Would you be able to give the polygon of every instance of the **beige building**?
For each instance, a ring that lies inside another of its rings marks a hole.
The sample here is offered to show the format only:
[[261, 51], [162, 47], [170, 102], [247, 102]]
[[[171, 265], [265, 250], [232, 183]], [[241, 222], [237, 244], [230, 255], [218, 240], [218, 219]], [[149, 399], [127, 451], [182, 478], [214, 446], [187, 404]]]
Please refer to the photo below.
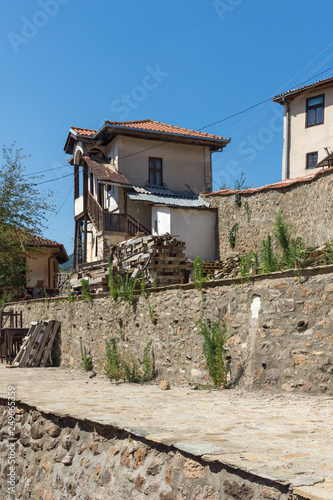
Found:
[[68, 261], [69, 259], [65, 249], [63, 245], [54, 241], [36, 236], [30, 236], [28, 244], [29, 250], [29, 254], [26, 259], [27, 269], [27, 283], [26, 287], [32, 291], [37, 288], [41, 290], [46, 289], [50, 291], [55, 289], [59, 265]]
[[324, 161], [333, 151], [333, 77], [303, 87], [298, 89], [294, 89], [274, 97], [273, 101], [284, 106], [284, 139], [282, 173], [282, 179], [302, 177], [314, 168], [321, 168], [330, 164]]
[[168, 232], [186, 242], [186, 255], [192, 259], [198, 255], [207, 260], [215, 259], [215, 228], [216, 212], [200, 197], [200, 193], [212, 191], [212, 153], [222, 150], [231, 140], [214, 135], [149, 120], [125, 122], [107, 122], [98, 130], [71, 127], [64, 149], [71, 157], [69, 161], [74, 167], [74, 208], [75, 226], [74, 249], [74, 268], [81, 263], [96, 261], [106, 257], [111, 246], [140, 232], [159, 235]]

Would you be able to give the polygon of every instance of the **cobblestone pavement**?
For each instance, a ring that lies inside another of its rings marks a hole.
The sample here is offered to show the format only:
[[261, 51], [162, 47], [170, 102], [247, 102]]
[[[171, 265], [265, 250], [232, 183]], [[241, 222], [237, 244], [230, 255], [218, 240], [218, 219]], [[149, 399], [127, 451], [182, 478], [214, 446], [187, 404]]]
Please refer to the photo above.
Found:
[[17, 399], [42, 411], [112, 425], [152, 441], [161, 442], [200, 457], [207, 461], [217, 461], [263, 477], [268, 477], [284, 484], [291, 484], [293, 492], [313, 500], [333, 500], [333, 397], [286, 394], [274, 395], [261, 392], [248, 392], [236, 390], [216, 391], [194, 390], [182, 387], [173, 387], [167, 391], [161, 391], [157, 384], [138, 385], [110, 382], [102, 377], [89, 378], [88, 374], [66, 369], [48, 368], [9, 369], [0, 364], [0, 396], [6, 398], [8, 384], [15, 386]]

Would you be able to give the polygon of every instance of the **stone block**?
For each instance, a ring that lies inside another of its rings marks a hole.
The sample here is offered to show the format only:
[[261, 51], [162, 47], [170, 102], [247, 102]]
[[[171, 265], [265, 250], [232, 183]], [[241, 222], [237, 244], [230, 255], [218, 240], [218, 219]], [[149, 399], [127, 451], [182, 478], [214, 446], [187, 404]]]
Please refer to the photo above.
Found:
[[223, 483], [224, 491], [225, 494], [230, 496], [237, 500], [249, 500], [253, 498], [254, 496], [254, 492], [252, 488], [244, 483], [245, 482], [239, 483], [241, 482], [225, 480]]
[[294, 299], [279, 299], [277, 302], [277, 311], [281, 313], [289, 312], [294, 311], [295, 307], [295, 303]]
[[185, 477], [189, 479], [193, 479], [203, 477], [205, 473], [205, 469], [200, 463], [190, 459], [187, 459], [184, 465], [184, 469], [183, 469]]

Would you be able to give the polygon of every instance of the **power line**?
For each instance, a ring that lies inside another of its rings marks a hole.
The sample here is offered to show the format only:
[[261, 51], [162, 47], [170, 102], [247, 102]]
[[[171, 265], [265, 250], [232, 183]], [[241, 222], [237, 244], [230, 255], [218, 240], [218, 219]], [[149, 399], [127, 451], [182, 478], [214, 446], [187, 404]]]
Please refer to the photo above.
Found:
[[43, 181], [39, 183], [35, 183], [34, 185], [39, 185], [44, 184], [50, 182], [56, 181], [73, 175], [73, 173], [70, 173], [70, 174], [49, 180]]
[[[274, 96], [272, 96], [267, 99], [251, 106], [241, 111], [228, 116], [227, 117], [215, 122], [203, 127], [198, 129], [198, 131], [199, 131], [203, 130], [212, 126], [223, 122], [233, 117], [237, 116], [246, 112], [267, 102], [271, 101]], [[302, 82], [296, 85], [295, 84], [295, 89], [303, 85], [314, 78], [315, 78], [333, 69], [333, 66], [326, 70], [317, 74]]]

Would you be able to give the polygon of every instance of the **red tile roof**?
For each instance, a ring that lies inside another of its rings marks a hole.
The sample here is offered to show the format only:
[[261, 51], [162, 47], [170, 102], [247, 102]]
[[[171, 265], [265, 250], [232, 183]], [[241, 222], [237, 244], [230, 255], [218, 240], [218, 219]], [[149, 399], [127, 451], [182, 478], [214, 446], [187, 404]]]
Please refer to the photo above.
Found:
[[32, 244], [35, 244], [43, 246], [59, 246], [59, 247], [63, 244], [58, 243], [55, 241], [44, 238], [37, 235], [28, 235], [27, 238], [28, 242]]
[[333, 77], [328, 77], [330, 78], [323, 79], [308, 85], [294, 89], [292, 89], [281, 94], [277, 95], [273, 98], [271, 99], [275, 102], [282, 103], [283, 98], [285, 97], [297, 95], [306, 91], [316, 90], [318, 88], [324, 87], [333, 86]]
[[[107, 120], [104, 124], [113, 127], [144, 131], [161, 133], [175, 135], [179, 135], [197, 138], [217, 140], [228, 142], [230, 140], [223, 137], [199, 131], [195, 131], [190, 129], [167, 124], [149, 119], [143, 119], [145, 120], [125, 121], [120, 122]], [[88, 137], [96, 135], [98, 131], [90, 129], [75, 127], [71, 127], [71, 131], [72, 131], [79, 135]]]
[[66, 251], [64, 247], [61, 243], [38, 236], [39, 235], [26, 234], [26, 242], [28, 245], [46, 247], [50, 247], [59, 248], [60, 255], [57, 255], [57, 259], [58, 259], [60, 263], [64, 263], [68, 261], [70, 259], [69, 258]]
[[251, 188], [243, 190], [239, 190], [225, 189], [217, 191], [210, 193], [201, 193], [201, 196], [208, 196], [215, 195], [226, 196], [234, 194], [238, 192], [244, 194], [251, 194], [268, 190], [273, 189], [279, 189], [287, 187], [305, 182], [309, 182], [315, 179], [325, 173], [333, 172], [333, 167], [321, 169], [302, 177], [295, 178], [291, 179], [287, 179], [274, 183], [266, 185], [256, 188]]
[[87, 136], [95, 135], [97, 131], [97, 130], [83, 128], [75, 127], [71, 127], [71, 130], [78, 134], [78, 135]]
[[195, 131], [190, 129], [167, 124], [149, 119], [145, 119], [143, 120], [118, 122], [114, 121], [112, 122], [107, 120], [106, 123], [112, 126], [129, 128], [133, 129], [164, 133], [176, 135], [180, 135], [212, 139], [227, 141], [230, 141], [221, 136], [214, 135], [199, 131]]

